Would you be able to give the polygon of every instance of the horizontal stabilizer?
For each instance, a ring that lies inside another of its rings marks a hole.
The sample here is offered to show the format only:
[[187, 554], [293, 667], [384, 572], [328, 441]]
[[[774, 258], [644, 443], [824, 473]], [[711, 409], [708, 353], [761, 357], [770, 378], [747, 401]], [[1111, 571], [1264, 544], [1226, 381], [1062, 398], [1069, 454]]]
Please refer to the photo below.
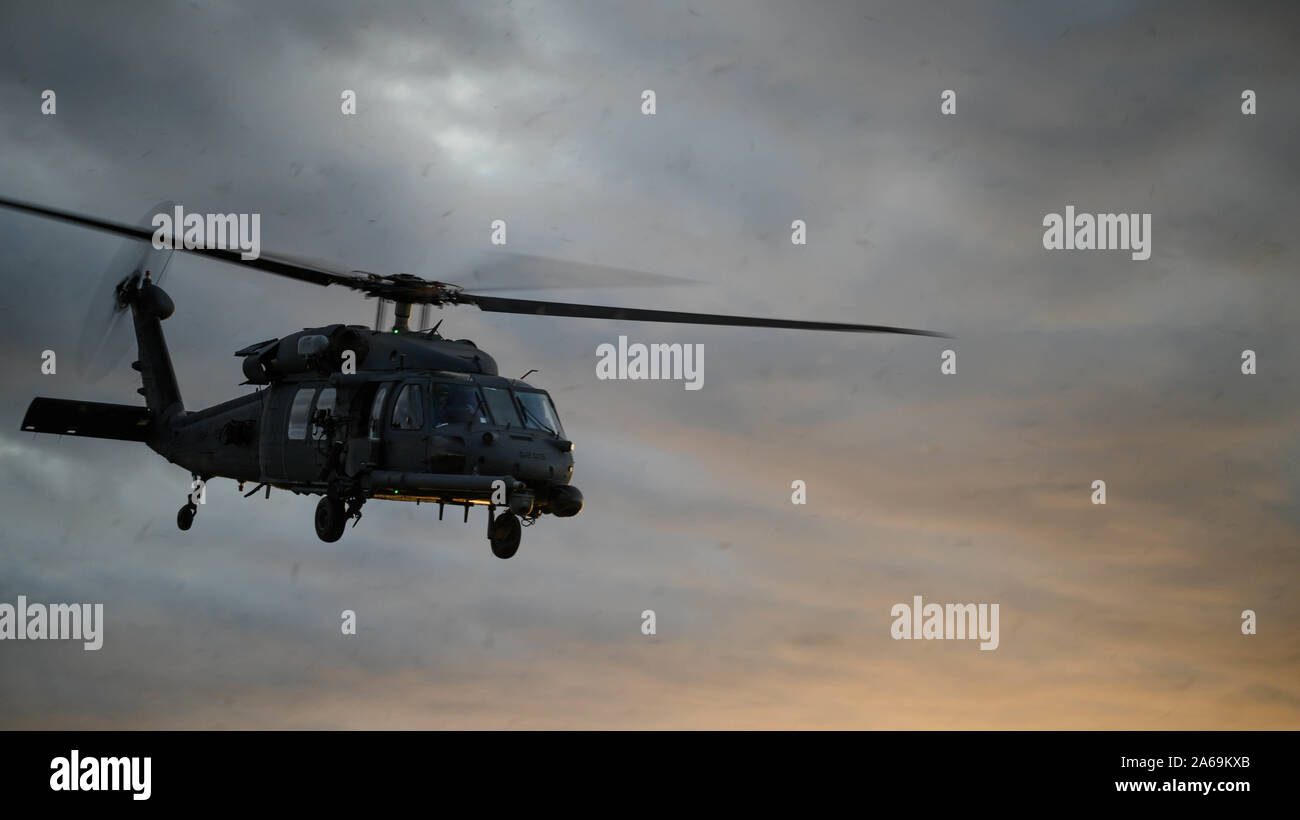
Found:
[[148, 440], [154, 418], [147, 408], [127, 405], [46, 398], [33, 398], [20, 428], [25, 431], [142, 442]]

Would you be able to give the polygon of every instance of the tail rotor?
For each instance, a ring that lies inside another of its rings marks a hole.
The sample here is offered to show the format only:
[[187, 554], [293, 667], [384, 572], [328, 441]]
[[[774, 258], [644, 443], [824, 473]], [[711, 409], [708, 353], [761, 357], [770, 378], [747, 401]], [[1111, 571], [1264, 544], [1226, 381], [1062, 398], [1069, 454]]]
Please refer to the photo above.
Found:
[[[156, 250], [148, 240], [127, 238], [93, 287], [89, 289], [90, 298], [88, 310], [82, 323], [75, 366], [78, 375], [89, 383], [97, 382], [120, 362], [127, 350], [131, 349], [131, 331], [130, 310], [122, 295], [126, 289], [143, 281], [147, 274], [157, 285], [165, 273], [173, 251], [167, 248]], [[140, 220], [140, 228], [150, 228], [155, 213], [173, 213], [174, 203], [165, 200], [148, 211]]]

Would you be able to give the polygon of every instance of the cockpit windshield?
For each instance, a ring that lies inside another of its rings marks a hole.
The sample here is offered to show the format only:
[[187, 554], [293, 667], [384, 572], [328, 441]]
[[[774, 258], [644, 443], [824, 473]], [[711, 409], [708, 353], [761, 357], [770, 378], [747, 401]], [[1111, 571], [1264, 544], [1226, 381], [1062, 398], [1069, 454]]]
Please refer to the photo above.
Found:
[[548, 395], [544, 393], [515, 391], [515, 396], [525, 427], [547, 431], [556, 436], [564, 436], [563, 431], [559, 421], [558, 416]]
[[484, 386], [482, 390], [489, 408], [497, 424], [505, 427], [518, 426], [522, 424], [518, 410], [510, 396], [509, 391], [503, 388], [490, 387]]

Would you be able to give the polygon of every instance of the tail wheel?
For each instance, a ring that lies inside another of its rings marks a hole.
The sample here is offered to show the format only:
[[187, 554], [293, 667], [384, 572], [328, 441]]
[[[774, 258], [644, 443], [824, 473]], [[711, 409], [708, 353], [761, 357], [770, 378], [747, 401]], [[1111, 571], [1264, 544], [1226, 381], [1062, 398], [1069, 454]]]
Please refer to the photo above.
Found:
[[342, 499], [326, 496], [319, 501], [315, 515], [315, 527], [318, 537], [323, 541], [329, 543], [339, 540], [343, 534], [347, 519]]
[[502, 513], [493, 520], [489, 533], [489, 538], [493, 554], [498, 558], [507, 559], [513, 556], [517, 552], [521, 539], [522, 528], [520, 520], [514, 513], [508, 511]]
[[182, 531], [187, 531], [191, 528], [198, 507], [191, 503], [180, 508], [177, 515], [177, 526]]

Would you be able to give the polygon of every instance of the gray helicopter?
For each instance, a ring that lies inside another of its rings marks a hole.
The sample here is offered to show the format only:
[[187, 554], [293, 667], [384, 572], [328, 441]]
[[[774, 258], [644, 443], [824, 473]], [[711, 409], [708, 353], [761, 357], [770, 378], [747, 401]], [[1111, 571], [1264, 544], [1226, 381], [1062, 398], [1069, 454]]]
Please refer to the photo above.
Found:
[[[518, 551], [522, 528], [547, 514], [562, 518], [578, 515], [584, 496], [573, 483], [574, 449], [548, 392], [524, 380], [501, 377], [496, 361], [472, 341], [445, 339], [437, 331], [410, 328], [411, 306], [473, 305], [486, 312], [615, 320], [947, 337], [943, 333], [905, 328], [626, 308], [499, 297], [408, 274], [385, 275], [333, 269], [320, 263], [264, 254], [249, 260], [237, 250], [206, 247], [183, 248], [234, 264], [320, 286], [339, 285], [379, 299], [375, 326], [331, 324], [248, 345], [237, 351], [246, 381], [256, 391], [198, 411], [186, 410], [160, 324], [174, 313], [174, 302], [158, 284], [172, 251], [157, 248], [155, 231], [1, 198], [0, 206], [128, 237], [128, 243], [107, 271], [97, 320], [90, 323], [90, 350], [103, 348], [102, 340], [129, 313], [139, 354], [131, 366], [140, 373], [145, 406], [39, 397], [29, 404], [21, 430], [139, 442], [192, 473], [197, 488], [218, 477], [257, 484], [246, 496], [274, 487], [298, 494], [319, 495], [314, 526], [321, 541], [336, 542], [370, 498], [437, 503], [441, 520], [446, 505], [463, 507], [466, 523], [472, 506], [488, 507], [487, 533], [494, 556], [508, 559]], [[190, 530], [198, 510], [193, 492], [176, 516], [179, 529]], [[391, 331], [379, 328], [388, 302], [395, 306]]]

